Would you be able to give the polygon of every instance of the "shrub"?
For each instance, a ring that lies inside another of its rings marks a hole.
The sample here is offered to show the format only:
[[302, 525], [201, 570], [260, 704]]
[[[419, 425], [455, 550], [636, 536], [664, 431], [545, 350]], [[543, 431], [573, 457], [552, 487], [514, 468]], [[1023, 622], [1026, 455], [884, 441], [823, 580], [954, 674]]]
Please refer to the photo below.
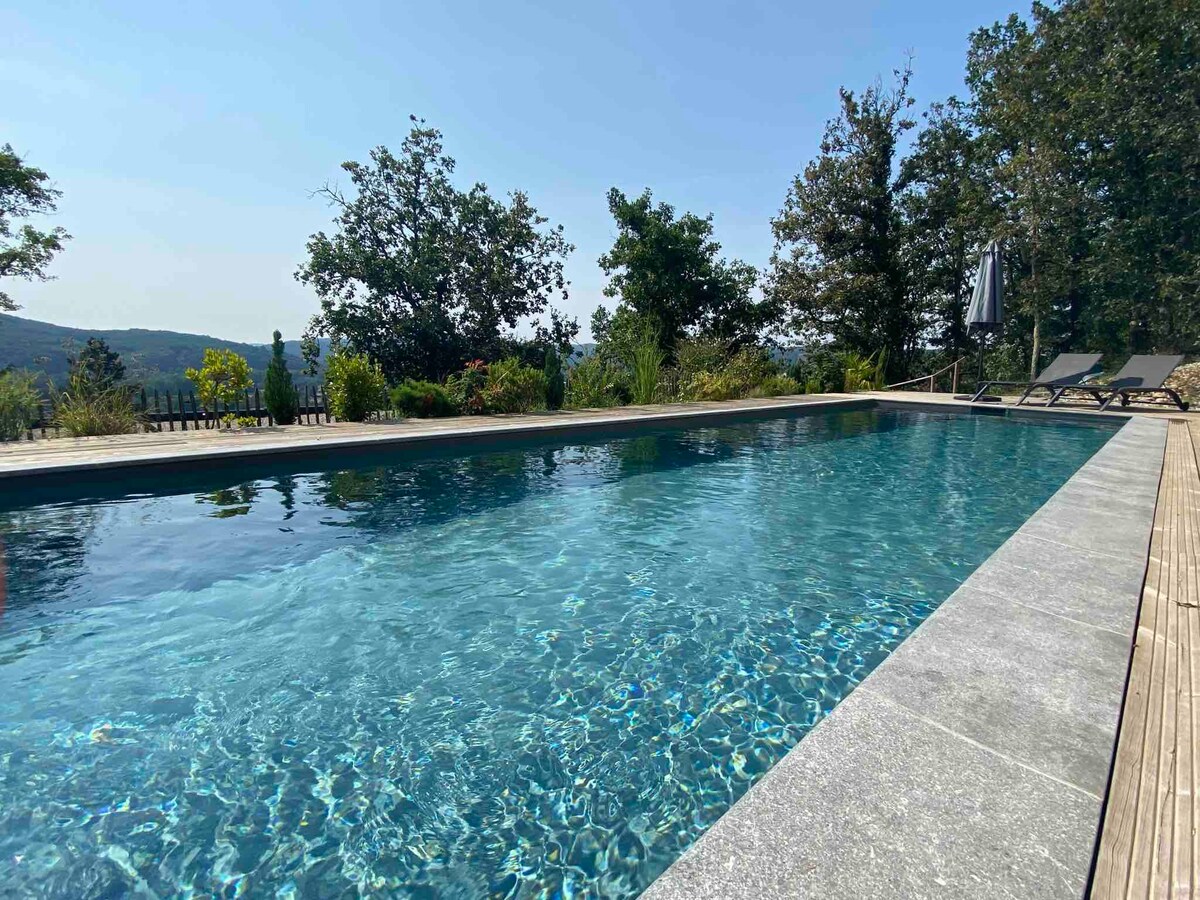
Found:
[[488, 368], [482, 360], [473, 360], [460, 372], [452, 375], [447, 379], [446, 388], [451, 401], [457, 409], [466, 414], [479, 414], [485, 412], [485, 404], [483, 390], [487, 380]]
[[67, 389], [60, 394], [52, 390], [53, 419], [55, 426], [76, 437], [133, 433], [139, 429], [143, 421], [134, 408], [130, 390], [117, 386], [102, 387], [101, 383], [89, 378], [87, 372], [77, 371], [69, 377]]
[[297, 401], [292, 376], [287, 367], [284, 355], [284, 347], [280, 333], [277, 329], [273, 334], [272, 355], [266, 372], [264, 390], [264, 401], [268, 411], [275, 423], [282, 425], [289, 425], [295, 421], [297, 413]]
[[804, 388], [799, 382], [787, 375], [781, 374], [776, 374], [766, 378], [753, 389], [750, 396], [771, 397], [804, 393]]
[[407, 379], [392, 390], [390, 395], [392, 406], [403, 415], [415, 417], [440, 417], [457, 415], [459, 410], [445, 387], [436, 383], [412, 379]]
[[555, 349], [552, 347], [547, 349], [543, 373], [546, 381], [546, 407], [552, 410], [560, 409], [563, 405], [565, 397], [565, 382], [562, 370], [562, 363]]
[[597, 353], [582, 358], [570, 369], [567, 381], [565, 401], [568, 408], [604, 408], [620, 405], [628, 400], [629, 392], [624, 371], [606, 361]]
[[372, 362], [366, 354], [359, 354], [343, 348], [334, 351], [329, 357], [326, 366], [326, 390], [332, 412], [339, 421], [363, 421], [382, 406], [386, 399], [386, 381], [378, 364]]
[[205, 348], [201, 369], [188, 368], [184, 375], [194, 383], [201, 402], [208, 409], [217, 414], [220, 404], [225, 406], [225, 415], [221, 418], [224, 424], [231, 425], [235, 415], [229, 411], [229, 407], [236, 404], [252, 384], [250, 367], [246, 359], [230, 349]]
[[660, 378], [665, 357], [658, 345], [657, 340], [647, 334], [629, 352], [628, 366], [630, 371], [630, 386], [632, 402], [638, 404], [650, 404], [660, 399]]
[[865, 356], [852, 352], [842, 354], [844, 373], [843, 388], [845, 392], [880, 389], [883, 385], [886, 362], [886, 353], [882, 352]]
[[40, 412], [40, 397], [34, 385], [34, 375], [21, 371], [0, 372], [0, 440], [9, 441], [20, 439], [24, 431], [38, 419]]
[[748, 346], [721, 363], [717, 369], [694, 373], [680, 384], [680, 394], [683, 399], [698, 400], [723, 400], [743, 398], [755, 393], [759, 386], [769, 379], [778, 376], [777, 368], [764, 348]]
[[806, 393], [818, 393], [843, 390], [845, 378], [845, 367], [843, 355], [824, 347], [816, 347], [806, 351], [804, 357], [796, 362], [787, 374], [805, 385]]
[[680, 341], [676, 347], [676, 366], [681, 384], [686, 384], [693, 377], [701, 372], [718, 372], [724, 367], [729, 355], [726, 344], [722, 341], [712, 338], [692, 338]]
[[502, 413], [525, 412], [546, 407], [547, 385], [544, 373], [523, 364], [518, 358], [511, 357], [492, 364], [488, 369], [485, 383], [482, 391], [484, 406], [487, 412]]

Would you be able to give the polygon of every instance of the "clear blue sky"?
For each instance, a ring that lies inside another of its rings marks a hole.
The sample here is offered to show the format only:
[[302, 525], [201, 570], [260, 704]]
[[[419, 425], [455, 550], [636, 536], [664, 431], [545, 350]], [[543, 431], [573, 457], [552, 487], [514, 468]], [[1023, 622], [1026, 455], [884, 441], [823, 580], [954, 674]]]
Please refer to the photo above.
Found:
[[605, 282], [595, 261], [614, 238], [603, 195], [613, 184], [633, 193], [646, 187], [681, 210], [712, 214], [725, 253], [761, 266], [771, 254], [770, 218], [780, 207], [791, 179], [814, 154], [841, 84], [858, 89], [913, 57], [917, 105], [961, 92], [967, 34], [1028, 5], [1024, 3], [948, 0], [746, 3], [528, 2], [92, 3], [28, 2], [0, 11], [0, 139], [49, 173], [64, 194], [56, 220], [75, 237], [52, 267], [56, 282], [8, 287], [28, 317], [77, 326], [166, 328], [265, 343], [276, 326], [295, 338], [318, 302], [293, 276], [309, 234], [328, 225], [331, 213], [309, 193], [378, 144], [399, 146], [413, 112], [442, 130], [462, 183], [483, 181], [497, 194], [523, 188], [577, 248], [567, 264], [572, 286], [568, 308], [585, 325]]

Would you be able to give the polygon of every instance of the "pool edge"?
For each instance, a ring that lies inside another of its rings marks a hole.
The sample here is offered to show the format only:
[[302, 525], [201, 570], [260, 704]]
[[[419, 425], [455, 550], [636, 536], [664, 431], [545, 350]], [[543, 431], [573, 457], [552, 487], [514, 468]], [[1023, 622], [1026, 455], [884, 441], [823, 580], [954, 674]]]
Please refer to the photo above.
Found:
[[[894, 896], [974, 897], [984, 893], [1034, 897], [1079, 897], [1087, 884], [1117, 732], [1165, 446], [1167, 420], [1133, 417], [871, 674], [643, 893], [644, 900]], [[1082, 563], [1102, 570], [1088, 588], [1089, 607], [1062, 608]], [[1083, 697], [1089, 718], [1078, 746], [1071, 746], [1079, 728], [1077, 709], [1055, 709], [1062, 696]], [[978, 636], [989, 631], [994, 643], [979, 647]], [[1061, 648], [1062, 654], [1041, 654], [1042, 648]], [[1046, 732], [1057, 720], [1062, 733]]]

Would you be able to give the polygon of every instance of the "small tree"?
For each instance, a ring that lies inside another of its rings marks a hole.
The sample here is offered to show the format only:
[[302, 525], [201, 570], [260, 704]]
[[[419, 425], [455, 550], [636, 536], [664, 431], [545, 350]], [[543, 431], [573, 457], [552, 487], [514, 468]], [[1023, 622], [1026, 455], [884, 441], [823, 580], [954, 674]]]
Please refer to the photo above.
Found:
[[560, 409], [563, 405], [566, 387], [562, 367], [562, 363], [556, 350], [552, 347], [547, 349], [545, 358], [544, 373], [546, 384], [546, 403], [548, 409], [555, 410]]
[[113, 351], [103, 339], [93, 337], [88, 339], [82, 350], [75, 356], [68, 356], [72, 380], [77, 388], [86, 392], [97, 394], [113, 389], [124, 380], [126, 369], [120, 355]]
[[194, 383], [202, 403], [216, 414], [221, 403], [227, 408], [221, 422], [227, 426], [231, 425], [235, 417], [228, 408], [237, 403], [252, 384], [250, 366], [246, 359], [230, 349], [205, 348], [201, 369], [188, 368], [184, 375]]
[[386, 399], [386, 380], [379, 365], [372, 362], [366, 354], [358, 354], [340, 348], [329, 356], [326, 368], [327, 392], [334, 415], [341, 421], [363, 421], [373, 412], [379, 409]]
[[277, 424], [288, 425], [295, 421], [297, 410], [296, 396], [291, 373], [288, 369], [284, 356], [284, 345], [279, 330], [273, 332], [272, 355], [265, 377], [264, 398], [268, 412]]

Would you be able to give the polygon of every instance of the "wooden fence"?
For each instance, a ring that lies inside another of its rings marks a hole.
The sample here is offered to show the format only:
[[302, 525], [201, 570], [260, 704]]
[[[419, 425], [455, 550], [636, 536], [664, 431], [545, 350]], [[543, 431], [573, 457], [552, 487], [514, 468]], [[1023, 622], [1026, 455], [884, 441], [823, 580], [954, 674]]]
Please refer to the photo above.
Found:
[[[183, 431], [219, 428], [221, 420], [227, 417], [253, 419], [256, 426], [275, 425], [274, 420], [262, 401], [260, 388], [244, 391], [244, 397], [230, 406], [218, 404], [219, 408], [209, 409], [198, 403], [193, 391], [141, 391], [134, 397], [134, 406], [145, 432]], [[314, 424], [329, 423], [331, 419], [327, 395], [322, 386], [306, 385], [295, 388], [297, 412], [296, 424]], [[43, 401], [38, 419], [28, 430], [27, 438], [58, 436], [49, 402]]]

